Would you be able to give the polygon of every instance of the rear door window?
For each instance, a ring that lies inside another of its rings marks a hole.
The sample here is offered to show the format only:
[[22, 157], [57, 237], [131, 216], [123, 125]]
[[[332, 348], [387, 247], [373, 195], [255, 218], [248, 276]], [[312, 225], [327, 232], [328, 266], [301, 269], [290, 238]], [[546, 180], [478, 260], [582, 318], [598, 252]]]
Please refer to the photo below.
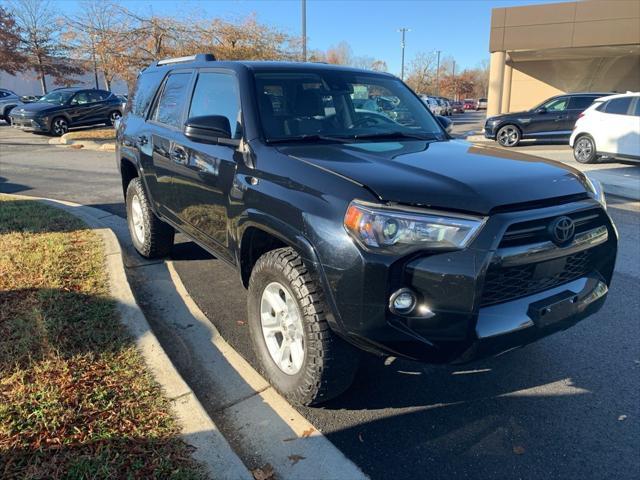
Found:
[[633, 97], [622, 97], [610, 100], [606, 105], [605, 110], [606, 113], [623, 115], [627, 115], [628, 113], [632, 98]]
[[192, 76], [191, 72], [182, 72], [170, 74], [165, 82], [160, 96], [156, 104], [155, 109], [151, 117], [154, 121], [178, 128], [181, 126], [185, 103], [187, 100], [187, 92]]
[[145, 116], [157, 90], [165, 74], [165, 71], [155, 71], [142, 74], [138, 77], [136, 87], [131, 98], [131, 106], [130, 110], [132, 114], [140, 116]]
[[569, 103], [569, 110], [584, 110], [590, 106], [594, 102], [595, 97], [581, 96], [577, 96], [575, 97], [571, 97]]
[[632, 114], [634, 116], [640, 117], [640, 97], [637, 97], [635, 100], [635, 107]]

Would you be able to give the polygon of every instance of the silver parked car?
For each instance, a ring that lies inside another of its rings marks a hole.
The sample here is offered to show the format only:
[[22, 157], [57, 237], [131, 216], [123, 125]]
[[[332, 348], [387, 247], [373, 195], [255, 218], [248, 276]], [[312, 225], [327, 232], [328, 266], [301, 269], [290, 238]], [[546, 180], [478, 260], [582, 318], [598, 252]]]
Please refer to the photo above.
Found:
[[0, 88], [0, 119], [4, 120], [6, 123], [10, 123], [9, 113], [10, 113], [12, 109], [18, 105], [22, 105], [23, 103], [18, 95], [14, 92], [10, 90]]

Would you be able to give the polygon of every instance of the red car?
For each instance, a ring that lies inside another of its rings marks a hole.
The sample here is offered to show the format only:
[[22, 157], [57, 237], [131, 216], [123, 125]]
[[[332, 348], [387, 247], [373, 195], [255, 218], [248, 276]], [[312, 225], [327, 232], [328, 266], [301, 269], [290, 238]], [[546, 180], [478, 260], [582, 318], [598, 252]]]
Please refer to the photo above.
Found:
[[465, 111], [468, 110], [475, 110], [476, 108], [476, 101], [472, 99], [465, 99], [463, 102], [463, 107]]

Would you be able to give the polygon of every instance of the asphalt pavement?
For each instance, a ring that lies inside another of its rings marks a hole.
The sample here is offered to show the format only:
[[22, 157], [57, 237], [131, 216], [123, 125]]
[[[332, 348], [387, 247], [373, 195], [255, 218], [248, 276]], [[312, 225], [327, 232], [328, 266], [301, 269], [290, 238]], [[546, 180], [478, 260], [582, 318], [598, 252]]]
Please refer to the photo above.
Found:
[[[640, 474], [640, 261], [640, 203], [610, 198], [610, 210], [621, 236], [619, 257], [609, 299], [601, 311], [574, 327], [507, 355], [461, 367], [436, 367], [399, 360], [389, 362], [367, 356], [352, 388], [344, 395], [321, 408], [303, 408], [299, 411], [373, 479], [458, 478], [603, 478], [636, 479]], [[71, 150], [47, 145], [47, 138], [15, 131], [0, 124], [0, 192], [31, 194], [88, 204], [122, 215], [124, 211], [120, 182], [112, 154]], [[230, 344], [247, 359], [254, 363], [246, 323], [245, 292], [233, 270], [184, 239], [173, 251], [174, 264], [189, 293]]]

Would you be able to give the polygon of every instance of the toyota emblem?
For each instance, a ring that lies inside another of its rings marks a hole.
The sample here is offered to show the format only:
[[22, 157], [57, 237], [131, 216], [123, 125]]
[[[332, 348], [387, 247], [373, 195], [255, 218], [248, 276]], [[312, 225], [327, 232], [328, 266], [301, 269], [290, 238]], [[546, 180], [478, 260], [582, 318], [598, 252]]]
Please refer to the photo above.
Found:
[[554, 242], [559, 245], [563, 245], [568, 243], [573, 239], [575, 232], [575, 222], [569, 217], [563, 216], [555, 219], [551, 224], [549, 228], [550, 233]]

